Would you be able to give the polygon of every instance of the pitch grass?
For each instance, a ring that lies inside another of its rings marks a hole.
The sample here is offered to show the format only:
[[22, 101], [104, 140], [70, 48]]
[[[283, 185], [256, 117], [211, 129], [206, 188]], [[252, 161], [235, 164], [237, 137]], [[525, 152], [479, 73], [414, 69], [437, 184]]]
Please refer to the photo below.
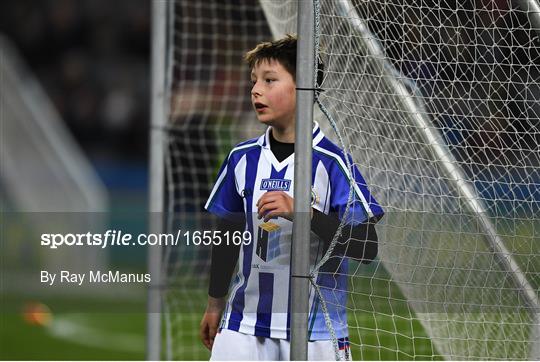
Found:
[[[388, 316], [379, 315], [375, 317], [368, 313], [356, 313], [356, 320], [362, 321], [362, 327], [351, 334], [353, 360], [439, 360], [434, 351], [430, 340], [425, 334], [420, 324], [416, 321], [396, 320]], [[181, 329], [175, 333], [173, 338], [177, 343], [173, 349], [173, 359], [184, 360], [207, 360], [210, 356], [209, 352], [199, 343], [197, 328], [200, 321], [200, 314], [189, 316], [183, 314], [183, 324]], [[399, 335], [394, 334], [393, 330], [399, 330]]]
[[[143, 350], [145, 346], [133, 346], [133, 351], [128, 351], [124, 349], [119, 350], [115, 344], [114, 339], [99, 344], [93, 343], [88, 346], [84, 336], [78, 336], [74, 338], [80, 338], [80, 343], [51, 334], [50, 328], [26, 324], [18, 314], [2, 314], [0, 341], [0, 360], [141, 360], [145, 358]], [[140, 336], [139, 340], [144, 342], [144, 328], [145, 314], [125, 314], [121, 315], [99, 314], [61, 314], [55, 316], [58, 321], [60, 317], [64, 321], [72, 319], [79, 323], [85, 323], [90, 320], [97, 327], [92, 330], [98, 334], [101, 330], [105, 336], [118, 335], [121, 339], [121, 334], [125, 332], [131, 335], [136, 334]], [[122, 326], [123, 331], [113, 333], [109, 330], [115, 326]], [[95, 339], [95, 335], [86, 335], [86, 338]], [[103, 336], [100, 340], [106, 340]], [[57, 323], [53, 320], [52, 324]]]
[[[81, 313], [65, 312], [55, 312], [56, 309], [65, 310], [61, 305], [65, 303], [83, 305], [88, 300], [60, 299], [42, 301], [50, 307], [53, 313], [53, 323], [48, 327], [31, 325], [25, 322], [17, 308], [18, 299], [8, 297], [8, 309], [2, 309], [0, 335], [0, 360], [141, 360], [145, 358], [144, 350], [146, 314], [142, 304], [140, 313], [102, 312]], [[352, 344], [352, 355], [355, 360], [435, 360], [440, 359], [429, 338], [419, 323], [407, 317], [409, 310], [393, 308], [393, 312], [382, 311], [372, 312], [358, 310], [349, 315], [350, 336]], [[198, 337], [198, 328], [204, 305], [200, 300], [204, 299], [204, 293], [199, 289], [191, 294], [192, 299], [176, 305], [177, 309], [184, 309], [183, 313], [172, 313], [173, 330], [171, 342], [173, 353], [171, 357], [176, 360], [207, 360], [210, 354], [201, 344]], [[118, 308], [123, 302], [115, 302]], [[161, 356], [164, 359], [168, 357], [165, 353]], [[162, 343], [165, 351], [166, 341]]]
[[2, 295], [2, 310], [0, 314], [0, 360], [141, 360], [145, 358], [144, 350], [146, 314], [144, 305], [131, 305], [128, 312], [120, 312], [126, 301], [103, 301], [93, 300], [89, 302], [88, 298], [51, 298], [39, 301], [48, 306], [52, 312], [52, 320], [48, 326], [30, 324], [24, 320], [22, 311], [25, 303], [32, 299], [13, 295]]
[[[441, 360], [424, 329], [411, 313], [398, 288], [394, 285], [386, 281], [377, 283], [377, 279], [372, 279], [372, 288], [384, 291], [395, 298], [395, 302], [386, 306], [381, 305], [368, 307], [373, 301], [366, 301], [364, 296], [359, 296], [356, 301], [350, 301], [350, 311], [348, 317], [352, 356], [354, 360]], [[163, 358], [171, 358], [177, 360], [206, 360], [210, 357], [209, 353], [199, 341], [198, 328], [206, 302], [204, 290], [194, 287], [180, 292], [170, 294], [169, 305], [174, 312], [169, 315], [169, 321], [171, 340], [170, 355], [165, 354]], [[181, 313], [189, 309], [192, 313]], [[180, 299], [186, 302], [179, 303]]]
[[[47, 327], [31, 325], [24, 321], [21, 311], [21, 298], [8, 296], [4, 298], [0, 332], [0, 359], [5, 360], [141, 360], [145, 358], [144, 350], [146, 314], [143, 310], [145, 305], [140, 305], [141, 312], [131, 312], [136, 309], [132, 306], [129, 313], [115, 312], [89, 312], [85, 313], [67, 312], [54, 312], [67, 310], [66, 305], [78, 305], [82, 311], [90, 304], [85, 299], [57, 298], [41, 301], [49, 306], [53, 314], [52, 324]], [[406, 320], [400, 320], [388, 315], [368, 313], [355, 313], [355, 317], [350, 316], [352, 348], [354, 360], [389, 360], [432, 359], [431, 341], [425, 335], [419, 324]], [[208, 360], [209, 353], [200, 342], [198, 336], [198, 328], [204, 305], [196, 302], [205, 295], [200, 290], [192, 294], [189, 312], [173, 314], [175, 328], [172, 335], [173, 353], [172, 357], [177, 360]], [[106, 301], [100, 306], [93, 300], [91, 310], [95, 311], [110, 306], [112, 302], [119, 309], [123, 303]], [[393, 331], [399, 331], [399, 335], [395, 335]], [[131, 349], [129, 343], [134, 344]]]

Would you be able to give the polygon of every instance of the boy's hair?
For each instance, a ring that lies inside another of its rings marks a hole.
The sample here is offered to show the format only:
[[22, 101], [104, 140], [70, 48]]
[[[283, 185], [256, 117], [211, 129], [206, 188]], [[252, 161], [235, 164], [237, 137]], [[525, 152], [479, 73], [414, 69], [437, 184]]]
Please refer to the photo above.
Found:
[[[292, 76], [296, 82], [296, 66], [297, 44], [297, 37], [288, 33], [285, 37], [277, 40], [264, 42], [259, 43], [255, 48], [245, 53], [244, 58], [251, 70], [262, 61], [274, 60], [279, 62]], [[324, 74], [324, 65], [320, 59], [318, 59], [317, 74], [317, 85], [320, 86], [322, 82]]]

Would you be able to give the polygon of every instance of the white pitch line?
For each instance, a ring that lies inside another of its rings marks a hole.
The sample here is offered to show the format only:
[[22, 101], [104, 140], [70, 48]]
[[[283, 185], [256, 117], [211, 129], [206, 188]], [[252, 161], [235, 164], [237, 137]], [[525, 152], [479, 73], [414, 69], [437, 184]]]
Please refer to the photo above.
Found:
[[145, 341], [144, 337], [135, 334], [115, 333], [89, 326], [87, 324], [86, 318], [79, 317], [75, 318], [59, 317], [55, 316], [51, 322], [51, 324], [47, 329], [52, 336], [85, 346], [96, 347], [104, 349], [138, 353], [136, 352], [145, 352]]

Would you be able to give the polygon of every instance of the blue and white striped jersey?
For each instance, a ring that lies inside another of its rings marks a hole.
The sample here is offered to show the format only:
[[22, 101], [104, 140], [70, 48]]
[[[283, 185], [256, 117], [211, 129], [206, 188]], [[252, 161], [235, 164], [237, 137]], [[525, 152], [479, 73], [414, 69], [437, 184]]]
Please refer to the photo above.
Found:
[[[239, 144], [232, 150], [222, 166], [205, 208], [220, 217], [231, 219], [240, 213], [245, 215], [246, 229], [251, 233], [252, 241], [249, 245], [242, 245], [239, 257], [238, 271], [231, 288], [221, 327], [247, 334], [274, 338], [289, 339], [290, 281], [290, 255], [293, 223], [283, 218], [272, 219], [267, 223], [257, 218], [257, 201], [266, 191], [277, 190], [287, 192], [292, 198], [294, 191], [294, 153], [280, 163], [270, 149], [269, 128], [262, 136]], [[312, 206], [325, 214], [336, 213], [342, 220], [349, 196], [350, 178], [354, 179], [354, 199], [347, 215], [347, 223], [354, 225], [364, 222], [371, 217], [381, 217], [384, 211], [371, 195], [363, 178], [356, 167], [351, 172], [346, 165], [344, 152], [324, 136], [316, 123], [313, 132], [312, 195]], [[321, 273], [317, 275], [317, 283], [321, 287], [338, 338], [348, 337], [345, 306], [347, 299], [347, 261], [344, 260], [336, 273]], [[310, 293], [309, 340], [331, 339], [325, 323], [319, 300], [312, 289]], [[312, 232], [311, 257], [312, 267], [321, 257], [322, 244], [316, 235]]]

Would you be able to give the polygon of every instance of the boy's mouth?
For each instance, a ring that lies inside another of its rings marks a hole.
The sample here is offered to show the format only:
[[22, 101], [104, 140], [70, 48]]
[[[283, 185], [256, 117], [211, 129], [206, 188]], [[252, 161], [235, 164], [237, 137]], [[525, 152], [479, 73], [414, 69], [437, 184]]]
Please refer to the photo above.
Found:
[[259, 102], [258, 102], [254, 103], [254, 105], [255, 109], [259, 111], [260, 110], [265, 109], [263, 108], [267, 108], [268, 107], [264, 104]]

